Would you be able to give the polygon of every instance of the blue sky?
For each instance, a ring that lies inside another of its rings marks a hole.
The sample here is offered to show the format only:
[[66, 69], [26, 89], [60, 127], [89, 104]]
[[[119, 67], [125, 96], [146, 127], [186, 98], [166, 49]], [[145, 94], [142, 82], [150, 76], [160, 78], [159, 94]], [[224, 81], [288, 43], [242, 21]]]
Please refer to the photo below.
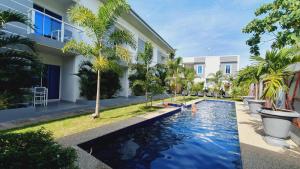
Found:
[[[261, 5], [269, 1], [270, 0], [188, 0], [129, 0], [129, 3], [136, 12], [155, 30], [168, 42], [177, 50], [177, 55], [183, 57], [207, 55], [228, 55], [233, 54], [241, 56], [241, 65], [242, 67], [250, 63], [249, 60], [249, 48], [245, 43], [249, 36], [249, 35], [241, 33], [242, 28], [250, 21], [254, 18], [254, 11]], [[268, 48], [269, 44], [264, 44], [261, 48], [263, 53]]]

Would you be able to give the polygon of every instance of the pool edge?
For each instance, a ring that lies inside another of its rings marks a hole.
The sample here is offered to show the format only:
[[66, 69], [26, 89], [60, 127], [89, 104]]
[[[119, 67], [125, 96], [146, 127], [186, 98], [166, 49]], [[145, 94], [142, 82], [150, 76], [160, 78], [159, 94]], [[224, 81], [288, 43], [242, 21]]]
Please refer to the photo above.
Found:
[[[180, 107], [170, 107], [162, 109], [157, 111], [146, 114], [141, 115], [116, 122], [102, 126], [78, 133], [73, 134], [56, 140], [61, 144], [65, 146], [70, 146], [74, 148], [77, 152], [78, 156], [78, 163], [80, 168], [89, 169], [112, 169], [108, 165], [101, 161], [97, 159], [93, 156], [84, 150], [79, 147], [78, 145], [103, 136], [135, 125], [164, 116], [180, 111]], [[197, 103], [205, 99], [196, 99], [186, 103], [186, 105], [190, 105], [194, 103]]]

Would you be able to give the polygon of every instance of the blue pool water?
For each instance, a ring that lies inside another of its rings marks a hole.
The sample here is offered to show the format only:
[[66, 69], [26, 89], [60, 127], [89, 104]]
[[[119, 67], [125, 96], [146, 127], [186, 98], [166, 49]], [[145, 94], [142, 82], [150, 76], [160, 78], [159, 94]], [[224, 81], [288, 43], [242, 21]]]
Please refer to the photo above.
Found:
[[235, 111], [235, 107], [233, 103], [216, 101], [203, 101], [197, 104], [198, 113], [186, 112], [179, 112], [167, 117], [163, 118], [108, 135], [80, 145], [79, 146], [89, 152], [92, 148], [92, 155], [105, 163], [115, 169], [203, 169], [231, 169], [242, 168]]

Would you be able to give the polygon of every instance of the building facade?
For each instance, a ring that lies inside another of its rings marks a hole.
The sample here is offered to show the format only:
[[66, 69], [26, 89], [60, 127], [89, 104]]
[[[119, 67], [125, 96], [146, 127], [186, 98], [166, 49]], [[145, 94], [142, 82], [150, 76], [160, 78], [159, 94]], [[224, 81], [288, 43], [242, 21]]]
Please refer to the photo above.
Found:
[[237, 55], [231, 55], [229, 56], [208, 56], [188, 57], [184, 57], [183, 59], [183, 63], [184, 67], [189, 67], [194, 69], [196, 73], [195, 82], [203, 82], [205, 83], [205, 87], [209, 87], [211, 85], [209, 81], [209, 78], [218, 71], [222, 71], [224, 75], [231, 76], [235, 77], [237, 74], [239, 70], [239, 56]]
[[[0, 2], [0, 10], [9, 10], [25, 14], [29, 17], [34, 27], [34, 29], [22, 24], [16, 23], [8, 23], [5, 27], [5, 32], [9, 34], [16, 34], [24, 37], [28, 37], [37, 43], [36, 47], [37, 53], [41, 61], [45, 65], [46, 71], [45, 76], [41, 81], [41, 85], [48, 88], [49, 95], [49, 100], [62, 100], [75, 102], [79, 99], [81, 99], [80, 94], [79, 78], [75, 75], [78, 71], [80, 65], [86, 58], [80, 55], [68, 54], [64, 54], [61, 50], [65, 44], [67, 42], [72, 39], [89, 43], [90, 39], [85, 31], [81, 28], [69, 22], [67, 15], [67, 10], [76, 3], [78, 3], [88, 8], [96, 14], [99, 6], [103, 4], [104, 0], [62, 0], [58, 1], [48, 0], [6, 0]], [[132, 10], [129, 13], [124, 15], [117, 19], [116, 28], [126, 30], [132, 33], [137, 43], [137, 48], [135, 49], [128, 47], [132, 55], [132, 63], [136, 63], [138, 52], [142, 52], [147, 41], [152, 43], [154, 49], [153, 56], [153, 64], [160, 63], [164, 63], [169, 53], [173, 52], [174, 50], [169, 44]], [[118, 95], [127, 97], [131, 95], [128, 78], [129, 70], [127, 64], [120, 64], [124, 70], [124, 74], [120, 79], [122, 89], [119, 91]]]

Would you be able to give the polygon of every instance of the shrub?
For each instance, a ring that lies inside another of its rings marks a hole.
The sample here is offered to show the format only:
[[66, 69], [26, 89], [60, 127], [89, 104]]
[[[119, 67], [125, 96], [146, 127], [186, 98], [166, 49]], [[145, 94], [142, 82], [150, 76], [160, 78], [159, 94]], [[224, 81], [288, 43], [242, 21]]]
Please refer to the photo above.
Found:
[[[85, 97], [89, 100], [95, 99], [96, 95], [97, 77], [96, 71], [92, 68], [92, 63], [87, 61], [83, 62], [80, 66], [79, 72], [78, 72], [77, 76], [80, 77], [80, 89], [81, 93], [80, 94]], [[119, 78], [119, 74], [111, 70], [107, 70], [109, 71], [103, 72], [101, 74], [100, 88], [101, 98], [111, 98], [117, 91], [121, 89], [120, 81]]]
[[146, 80], [146, 67], [142, 64], [138, 63], [136, 64], [131, 65], [131, 74], [130, 74], [128, 79], [130, 80], [129, 85], [132, 91], [133, 95], [138, 96], [144, 95], [145, 94], [145, 90], [142, 85], [138, 85], [133, 83], [137, 80], [144, 81]]
[[52, 137], [51, 133], [42, 129], [34, 132], [29, 132], [21, 134], [9, 133], [0, 135], [0, 168], [7, 169], [77, 169], [75, 162], [77, 160], [77, 156], [76, 151], [72, 148], [66, 148], [56, 143]]

